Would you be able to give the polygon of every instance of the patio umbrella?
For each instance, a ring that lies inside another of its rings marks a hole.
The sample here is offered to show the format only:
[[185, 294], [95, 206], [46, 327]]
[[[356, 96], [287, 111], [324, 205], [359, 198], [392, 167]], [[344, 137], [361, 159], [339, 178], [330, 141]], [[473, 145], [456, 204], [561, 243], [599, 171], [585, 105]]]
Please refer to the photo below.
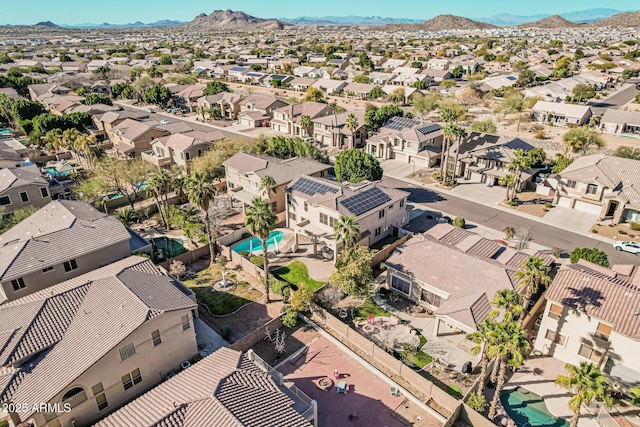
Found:
[[249, 256], [252, 256], [252, 249], [253, 251], [252, 244], [252, 240], [254, 239], [251, 239], [250, 242], [250, 247]]

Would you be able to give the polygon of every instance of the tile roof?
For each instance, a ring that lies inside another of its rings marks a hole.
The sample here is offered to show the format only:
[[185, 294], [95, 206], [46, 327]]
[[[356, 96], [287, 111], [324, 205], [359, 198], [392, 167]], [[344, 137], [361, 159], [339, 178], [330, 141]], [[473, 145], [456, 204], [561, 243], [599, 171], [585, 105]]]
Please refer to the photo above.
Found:
[[[0, 401], [46, 402], [53, 398], [151, 317], [170, 311], [197, 308], [196, 304], [179, 290], [174, 280], [159, 271], [149, 259], [130, 257], [16, 301], [0, 306], [0, 329], [5, 329], [7, 324], [20, 339], [11, 339], [10, 345], [6, 346], [2, 354], [5, 365], [24, 360], [19, 368], [19, 373], [0, 392]], [[26, 420], [30, 414], [21, 414]]]
[[0, 140], [0, 160], [12, 161], [21, 162], [23, 158], [17, 153], [15, 149], [4, 142], [4, 141]]
[[279, 108], [273, 111], [279, 112], [283, 112], [287, 114], [289, 119], [293, 119], [296, 117], [307, 115], [312, 119], [313, 119], [321, 115], [325, 115], [332, 114], [335, 109], [327, 104], [315, 102], [300, 102], [302, 103], [289, 105]]
[[605, 112], [600, 121], [600, 123], [611, 123], [625, 125], [625, 124], [639, 126], [640, 124], [640, 112], [634, 111], [621, 110], [617, 109], [609, 108]]
[[126, 228], [116, 219], [101, 212], [84, 202], [61, 200], [51, 202], [0, 236], [0, 281], [20, 277], [28, 273], [72, 259], [124, 241], [129, 241], [130, 235]]
[[[357, 218], [363, 216], [385, 203], [393, 203], [409, 196], [408, 192], [398, 189], [384, 186], [380, 181], [372, 182], [366, 181], [356, 184], [344, 183], [340, 183], [326, 179], [303, 175], [298, 177], [294, 180], [286, 187], [285, 191], [296, 195], [311, 204], [323, 206], [332, 210], [336, 211], [341, 215], [355, 215]], [[379, 199], [382, 203], [376, 204], [364, 212], [361, 212], [353, 207], [349, 202], [345, 203], [348, 199], [368, 191], [375, 195], [383, 195]], [[306, 194], [296, 189], [296, 183], [303, 180], [320, 184], [319, 190], [313, 194]], [[324, 186], [336, 191], [323, 191]]]
[[49, 185], [36, 165], [29, 165], [29, 166], [10, 168], [4, 168], [0, 169], [0, 194], [10, 188], [16, 188], [21, 186], [36, 185], [48, 186]]
[[568, 117], [578, 118], [582, 118], [586, 113], [590, 111], [590, 106], [572, 104], [552, 102], [546, 101], [539, 101], [532, 107], [531, 111], [547, 111], [555, 113], [564, 115]]
[[640, 339], [640, 286], [635, 279], [639, 276], [638, 266], [635, 266], [633, 277], [621, 275], [612, 270], [581, 260], [576, 264], [564, 265], [557, 273], [546, 294], [547, 300], [561, 304], [579, 312], [613, 325], [613, 330], [632, 339]]
[[306, 158], [298, 157], [287, 159], [281, 159], [274, 157], [243, 153], [237, 153], [223, 163], [223, 165], [238, 172], [245, 175], [254, 174], [260, 178], [267, 176], [271, 176], [278, 185], [286, 183], [291, 181], [300, 175], [307, 174], [315, 174], [330, 168], [330, 165], [318, 162], [314, 160]]
[[311, 425], [293, 408], [294, 403], [275, 383], [272, 378], [239, 352], [223, 347], [186, 370], [156, 387], [97, 423], [95, 427], [149, 427], [153, 426], [182, 427], [270, 426], [277, 427], [284, 426], [299, 427]]

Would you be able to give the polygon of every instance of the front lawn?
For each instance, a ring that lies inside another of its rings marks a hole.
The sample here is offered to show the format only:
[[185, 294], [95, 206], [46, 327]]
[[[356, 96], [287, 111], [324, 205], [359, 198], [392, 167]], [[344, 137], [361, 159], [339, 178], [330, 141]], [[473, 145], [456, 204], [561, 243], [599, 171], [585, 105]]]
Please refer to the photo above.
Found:
[[371, 298], [367, 298], [362, 305], [355, 309], [355, 316], [362, 318], [367, 318], [369, 314], [373, 314], [375, 316], [380, 316], [391, 317], [392, 315], [391, 313], [385, 310], [374, 302]]
[[278, 280], [282, 280], [288, 282], [296, 288], [302, 284], [306, 288], [314, 292], [325, 284], [324, 282], [320, 282], [310, 278], [307, 266], [302, 262], [298, 260], [295, 260], [288, 265], [277, 270], [272, 273]]

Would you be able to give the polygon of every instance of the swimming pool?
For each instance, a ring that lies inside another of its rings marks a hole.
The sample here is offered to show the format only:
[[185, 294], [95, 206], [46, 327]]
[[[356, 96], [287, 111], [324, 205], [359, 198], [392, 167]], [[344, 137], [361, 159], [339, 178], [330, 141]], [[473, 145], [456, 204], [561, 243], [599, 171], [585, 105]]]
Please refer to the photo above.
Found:
[[184, 243], [181, 239], [177, 239], [165, 237], [159, 237], [151, 239], [151, 241], [157, 256], [160, 259], [166, 259], [174, 257], [186, 252], [187, 251], [184, 247]]
[[517, 387], [512, 389], [504, 390], [501, 392], [500, 399], [503, 406], [510, 418], [515, 422], [517, 426], [538, 427], [569, 427], [569, 422], [563, 419], [557, 418], [549, 412], [543, 398], [538, 395], [523, 388]]
[[[255, 237], [245, 241], [233, 247], [234, 252], [249, 252], [251, 251], [254, 255], [256, 252], [260, 252], [263, 250], [261, 240]], [[277, 244], [281, 242], [284, 233], [281, 231], [272, 231], [266, 241], [267, 245], [267, 250], [274, 250]]]
[[70, 171], [66, 170], [61, 171], [59, 172], [53, 167], [44, 167], [45, 171], [52, 177], [59, 176], [65, 176], [70, 174]]
[[9, 134], [13, 132], [9, 129], [7, 128], [4, 128], [0, 129], [0, 134]]

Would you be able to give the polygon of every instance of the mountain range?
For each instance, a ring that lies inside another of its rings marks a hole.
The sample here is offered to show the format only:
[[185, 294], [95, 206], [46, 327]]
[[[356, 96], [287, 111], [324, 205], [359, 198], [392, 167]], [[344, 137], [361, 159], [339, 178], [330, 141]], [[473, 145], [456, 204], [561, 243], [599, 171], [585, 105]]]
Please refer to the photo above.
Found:
[[[575, 23], [589, 23], [604, 19], [623, 12], [619, 10], [606, 8], [597, 8], [580, 11], [576, 11], [557, 14], [561, 17]], [[499, 14], [489, 17], [477, 18], [476, 20], [492, 24], [498, 26], [518, 26], [524, 24], [538, 21], [553, 15], [550, 14], [541, 14], [528, 16], [508, 14]]]
[[252, 16], [240, 11], [222, 10], [217, 10], [208, 15], [203, 13], [199, 15], [193, 20], [184, 26], [190, 30], [197, 30], [201, 31], [227, 29], [233, 30], [240, 29], [267, 29], [271, 30], [278, 29], [282, 29], [293, 25], [274, 19], [265, 19]]
[[186, 23], [186, 22], [174, 20], [161, 20], [155, 22], [149, 23], [145, 23], [138, 21], [133, 23], [121, 24], [111, 24], [106, 22], [101, 24], [93, 23], [69, 24], [63, 24], [59, 27], [68, 28], [77, 28], [81, 29], [86, 28], [100, 28], [104, 29], [133, 28], [145, 28], [164, 27], [181, 25]]

